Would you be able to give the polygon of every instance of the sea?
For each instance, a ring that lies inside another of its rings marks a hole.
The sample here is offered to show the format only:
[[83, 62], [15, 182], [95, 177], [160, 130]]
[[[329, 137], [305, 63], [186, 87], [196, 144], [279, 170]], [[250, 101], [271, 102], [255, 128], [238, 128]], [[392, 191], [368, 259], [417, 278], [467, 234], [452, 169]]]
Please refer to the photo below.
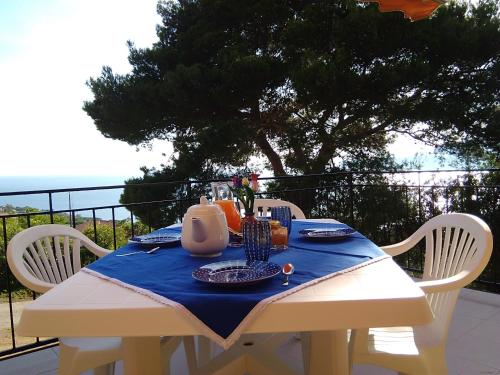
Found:
[[[0, 176], [0, 193], [9, 192], [88, 187], [123, 185], [125, 180], [129, 178], [124, 176]], [[54, 210], [61, 210], [107, 206], [119, 204], [120, 196], [124, 190], [120, 188], [119, 189], [99, 190], [90, 190], [92, 191], [54, 193], [52, 196], [53, 206]], [[17, 207], [31, 207], [43, 210], [49, 210], [49, 198], [47, 193], [43, 194], [0, 196], [0, 207], [8, 204]], [[130, 212], [124, 207], [115, 209], [115, 219], [120, 220], [125, 219], [130, 217]], [[106, 220], [112, 219], [112, 209], [100, 209], [96, 211], [96, 217]], [[80, 215], [86, 217], [92, 217], [92, 211], [86, 211], [76, 212]]]

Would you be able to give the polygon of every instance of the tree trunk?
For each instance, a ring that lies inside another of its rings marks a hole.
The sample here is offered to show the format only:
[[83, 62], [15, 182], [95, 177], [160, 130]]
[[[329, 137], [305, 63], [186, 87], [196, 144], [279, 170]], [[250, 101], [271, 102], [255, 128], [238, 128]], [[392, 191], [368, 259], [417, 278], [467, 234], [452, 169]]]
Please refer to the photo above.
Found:
[[260, 116], [260, 112], [258, 100], [256, 100], [252, 106], [252, 119], [256, 129], [255, 142], [260, 149], [263, 154], [267, 157], [271, 165], [274, 172], [275, 176], [285, 176], [286, 174], [282, 161], [278, 153], [274, 151], [272, 147], [267, 139], [264, 131], [262, 127]]
[[255, 140], [257, 144], [263, 153], [268, 159], [271, 164], [272, 168], [274, 172], [275, 176], [285, 176], [286, 174], [280, 156], [274, 151], [263, 133], [259, 131], [256, 136]]

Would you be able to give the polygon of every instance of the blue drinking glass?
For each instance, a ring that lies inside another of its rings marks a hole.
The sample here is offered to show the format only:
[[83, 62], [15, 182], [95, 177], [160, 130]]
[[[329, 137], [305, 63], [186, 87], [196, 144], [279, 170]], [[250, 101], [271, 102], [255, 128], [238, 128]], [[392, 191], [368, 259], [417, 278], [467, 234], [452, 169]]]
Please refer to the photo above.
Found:
[[279, 206], [275, 207], [271, 207], [271, 219], [273, 220], [277, 220], [280, 222], [281, 226], [286, 227], [288, 231], [288, 236], [290, 236], [292, 223], [292, 216], [291, 212], [290, 207], [286, 206]]
[[268, 261], [271, 247], [271, 232], [270, 223], [266, 220], [256, 220], [252, 221], [242, 221], [242, 231], [245, 254], [247, 261]]

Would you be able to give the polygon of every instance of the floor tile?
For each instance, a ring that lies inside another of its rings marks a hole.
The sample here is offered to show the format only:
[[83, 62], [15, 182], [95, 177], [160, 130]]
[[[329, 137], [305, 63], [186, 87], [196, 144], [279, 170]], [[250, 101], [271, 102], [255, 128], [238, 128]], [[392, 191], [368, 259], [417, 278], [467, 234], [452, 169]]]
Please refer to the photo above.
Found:
[[456, 356], [488, 366], [496, 369], [500, 369], [500, 343], [497, 343], [485, 338], [480, 338], [470, 335], [466, 335], [459, 339], [448, 343], [447, 352], [447, 356]]
[[481, 319], [487, 319], [495, 315], [500, 312], [500, 308], [492, 305], [476, 302], [466, 299], [458, 299], [456, 306], [457, 313], [468, 316]]
[[58, 358], [50, 349], [43, 350], [24, 355], [0, 362], [0, 374], [19, 375], [34, 375], [39, 373], [57, 369]]
[[477, 362], [456, 356], [452, 355], [447, 355], [447, 361], [448, 365], [449, 375], [500, 375], [500, 372], [496, 369]]
[[295, 335], [290, 335], [289, 339], [284, 342], [280, 347], [277, 354], [279, 358], [283, 360], [288, 366], [298, 373], [303, 373], [302, 348], [301, 341], [294, 336]]
[[468, 334], [473, 337], [477, 337], [479, 340], [486, 339], [497, 344], [500, 344], [500, 325], [495, 322], [492, 323], [490, 320], [486, 320], [470, 331]]
[[498, 312], [498, 313], [494, 315], [487, 319], [488, 322], [495, 324], [500, 325], [500, 312]]
[[461, 314], [457, 312], [453, 317], [450, 326], [448, 340], [450, 341], [455, 340], [472, 331], [479, 325], [484, 321], [484, 320], [464, 314]]
[[468, 295], [474, 292], [472, 289], [464, 288], [462, 288], [459, 294], [459, 298], [463, 298]]
[[51, 370], [45, 371], [37, 373], [37, 375], [58, 375], [58, 373], [57, 369], [53, 369]]
[[469, 293], [463, 296], [461, 295], [461, 299], [462, 299], [487, 305], [500, 308], [500, 295], [498, 294], [491, 293], [479, 291], [471, 290]]

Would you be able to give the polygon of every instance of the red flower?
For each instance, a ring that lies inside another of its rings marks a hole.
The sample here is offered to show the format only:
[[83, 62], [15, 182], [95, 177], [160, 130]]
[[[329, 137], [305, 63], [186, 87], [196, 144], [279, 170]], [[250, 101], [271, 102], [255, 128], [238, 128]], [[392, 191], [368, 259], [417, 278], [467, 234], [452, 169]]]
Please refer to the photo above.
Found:
[[258, 181], [258, 177], [259, 175], [255, 173], [252, 173], [250, 177], [251, 179], [251, 187], [254, 192], [257, 192], [259, 187]]

